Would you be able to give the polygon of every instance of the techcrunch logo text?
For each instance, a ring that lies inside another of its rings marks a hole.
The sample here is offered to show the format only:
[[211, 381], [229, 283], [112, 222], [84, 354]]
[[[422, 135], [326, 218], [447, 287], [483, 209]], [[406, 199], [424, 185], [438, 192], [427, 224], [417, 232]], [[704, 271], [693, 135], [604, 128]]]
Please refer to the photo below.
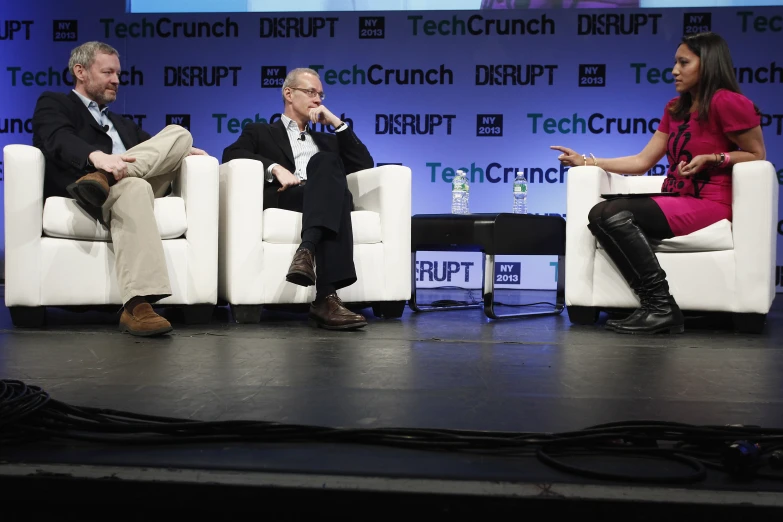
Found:
[[543, 113], [528, 113], [527, 118], [531, 121], [533, 134], [538, 134], [542, 129], [545, 134], [610, 134], [614, 133], [623, 134], [650, 134], [655, 132], [660, 122], [659, 118], [646, 119], [642, 118], [621, 118], [607, 117], [600, 113], [594, 113], [584, 118], [575, 113], [569, 118], [545, 118]]
[[[44, 71], [23, 71], [21, 67], [12, 67], [5, 68], [11, 75], [11, 86], [14, 87], [19, 85], [28, 86], [60, 86], [65, 85], [70, 86], [74, 86], [74, 81], [67, 67], [61, 70], [56, 70], [51, 67]], [[128, 70], [122, 71], [119, 75], [119, 85], [144, 86], [144, 75], [142, 71], [133, 66]]]
[[114, 18], [103, 18], [99, 20], [103, 27], [105, 38], [194, 38], [239, 38], [239, 25], [228, 17], [224, 21], [212, 22], [201, 21], [173, 22], [169, 17], [162, 17], [153, 22], [144, 17], [141, 21], [128, 23], [116, 22]]
[[568, 168], [561, 164], [558, 168], [530, 167], [503, 167], [499, 162], [489, 162], [486, 167], [477, 167], [475, 162], [470, 163], [470, 167], [461, 166], [457, 167], [444, 167], [441, 162], [429, 162], [425, 164], [430, 173], [430, 181], [434, 183], [441, 181], [451, 184], [457, 170], [462, 170], [469, 174], [471, 183], [484, 183], [486, 178], [487, 183], [512, 183], [518, 171], [524, 172], [528, 183], [564, 183]]
[[0, 121], [0, 134], [32, 134], [33, 130], [32, 125], [32, 118], [23, 119], [21, 118], [2, 118]]
[[[225, 132], [235, 134], [241, 132], [246, 125], [253, 123], [273, 123], [280, 120], [281, 114], [277, 113], [273, 114], [268, 118], [261, 117], [258, 112], [252, 117], [231, 117], [226, 113], [214, 113], [210, 116], [216, 121], [216, 132], [219, 134]], [[328, 132], [333, 133], [335, 129], [333, 126], [322, 124], [311, 125], [312, 129], [318, 132]], [[353, 128], [353, 120], [342, 113], [339, 118]]]
[[379, 64], [373, 64], [365, 70], [354, 64], [351, 69], [327, 69], [325, 65], [317, 64], [308, 66], [319, 73], [326, 85], [350, 85], [354, 84], [389, 85], [452, 85], [454, 81], [453, 71], [442, 64], [437, 68], [426, 69], [388, 69]]
[[463, 36], [467, 34], [474, 36], [501, 35], [554, 35], [556, 30], [555, 21], [544, 14], [539, 17], [527, 19], [520, 18], [508, 19], [502, 19], [486, 18], [479, 14], [473, 14], [465, 20], [461, 15], [454, 15], [450, 18], [437, 20], [427, 19], [421, 15], [412, 15], [407, 17], [411, 22], [412, 36]]
[[753, 11], [741, 11], [736, 13], [741, 19], [741, 31], [744, 33], [752, 29], [753, 32], [763, 33], [768, 32], [783, 32], [783, 15], [779, 15], [768, 16], [760, 15], [756, 16]]
[[[752, 84], [783, 83], [783, 68], [774, 61], [768, 65], [757, 67], [735, 67], [734, 70], [738, 83], [743, 84]], [[635, 83], [639, 84], [645, 81], [650, 84], [654, 84], [663, 83], [670, 84], [674, 83], [674, 78], [672, 74], [673, 69], [671, 67], [663, 68], [650, 67], [645, 63], [633, 63], [629, 66], [635, 71]]]

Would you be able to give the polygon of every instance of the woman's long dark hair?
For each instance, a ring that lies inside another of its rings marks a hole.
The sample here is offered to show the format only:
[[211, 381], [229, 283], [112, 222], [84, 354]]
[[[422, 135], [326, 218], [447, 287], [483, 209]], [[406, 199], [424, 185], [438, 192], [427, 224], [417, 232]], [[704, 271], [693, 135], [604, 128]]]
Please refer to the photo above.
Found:
[[[740, 88], [736, 78], [733, 63], [727, 43], [720, 35], [710, 32], [704, 32], [683, 37], [681, 43], [686, 45], [692, 52], [700, 58], [700, 77], [698, 86], [699, 96], [699, 105], [698, 116], [700, 120], [707, 121], [711, 101], [713, 96], [718, 90], [723, 89], [741, 94]], [[693, 101], [690, 93], [686, 92], [680, 95], [679, 99], [669, 108], [670, 114], [674, 119], [683, 120], [689, 113]], [[755, 105], [756, 112], [761, 113]]]

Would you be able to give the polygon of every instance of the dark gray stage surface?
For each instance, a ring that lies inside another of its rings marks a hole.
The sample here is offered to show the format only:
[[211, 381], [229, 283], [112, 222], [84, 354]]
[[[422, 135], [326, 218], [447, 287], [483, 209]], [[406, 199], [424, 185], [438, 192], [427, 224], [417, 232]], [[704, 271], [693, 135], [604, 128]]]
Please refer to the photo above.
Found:
[[[626, 336], [604, 331], [602, 326], [572, 326], [566, 316], [490, 321], [479, 309], [415, 314], [407, 309], [401, 320], [371, 320], [365, 329], [355, 332], [332, 332], [311, 328], [302, 314], [266, 310], [259, 325], [232, 324], [228, 308], [217, 308], [209, 326], [175, 324], [175, 333], [164, 338], [141, 339], [118, 333], [116, 314], [54, 311], [45, 330], [14, 329], [6, 308], [0, 308], [0, 377], [39, 385], [61, 402], [199, 420], [248, 419], [354, 428], [403, 427], [548, 432], [575, 430], [601, 423], [641, 419], [703, 424], [740, 424], [782, 428], [783, 352], [783, 307], [777, 299], [762, 335], [735, 334], [725, 316], [691, 317], [682, 336]], [[741, 483], [717, 473], [697, 486], [663, 488], [586, 480], [546, 468], [532, 459], [514, 460], [373, 447], [325, 445], [116, 448], [62, 445], [0, 448], [0, 475], [4, 478], [59, 475], [84, 480], [112, 476], [128, 483], [226, 484], [340, 491], [409, 492], [501, 499], [550, 497], [692, 504], [715, 507], [740, 504], [771, 507], [783, 505], [777, 483]], [[176, 321], [176, 311], [166, 311]]]

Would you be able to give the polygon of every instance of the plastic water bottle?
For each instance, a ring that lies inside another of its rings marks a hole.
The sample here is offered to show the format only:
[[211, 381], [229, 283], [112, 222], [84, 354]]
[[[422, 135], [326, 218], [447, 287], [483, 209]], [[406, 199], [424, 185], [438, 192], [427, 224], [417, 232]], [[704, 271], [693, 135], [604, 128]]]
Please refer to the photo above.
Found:
[[513, 214], [527, 214], [527, 181], [523, 172], [518, 170], [513, 185]]
[[469, 214], [469, 183], [467, 177], [466, 172], [462, 170], [458, 170], [452, 182], [452, 201], [451, 214]]

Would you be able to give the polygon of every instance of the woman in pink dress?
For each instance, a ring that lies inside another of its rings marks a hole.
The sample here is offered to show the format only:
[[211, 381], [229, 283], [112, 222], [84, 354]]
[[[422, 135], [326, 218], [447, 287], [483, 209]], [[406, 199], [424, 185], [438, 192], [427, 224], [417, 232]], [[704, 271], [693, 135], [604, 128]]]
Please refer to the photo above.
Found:
[[732, 165], [766, 158], [758, 108], [740, 92], [728, 46], [721, 37], [712, 32], [685, 36], [676, 52], [672, 73], [679, 96], [668, 102], [657, 130], [645, 148], [638, 155], [615, 158], [588, 158], [566, 147], [552, 146], [562, 153], [557, 157], [565, 166], [596, 165], [610, 172], [643, 175], [666, 154], [670, 167], [660, 191], [678, 193], [678, 197], [634, 197], [613, 199], [599, 203], [590, 210], [588, 227], [640, 299], [641, 307], [625, 319], [607, 321], [607, 328], [622, 333], [680, 333], [684, 331], [684, 316], [669, 291], [666, 275], [659, 264], [647, 238], [658, 240], [688, 234], [732, 216]]

